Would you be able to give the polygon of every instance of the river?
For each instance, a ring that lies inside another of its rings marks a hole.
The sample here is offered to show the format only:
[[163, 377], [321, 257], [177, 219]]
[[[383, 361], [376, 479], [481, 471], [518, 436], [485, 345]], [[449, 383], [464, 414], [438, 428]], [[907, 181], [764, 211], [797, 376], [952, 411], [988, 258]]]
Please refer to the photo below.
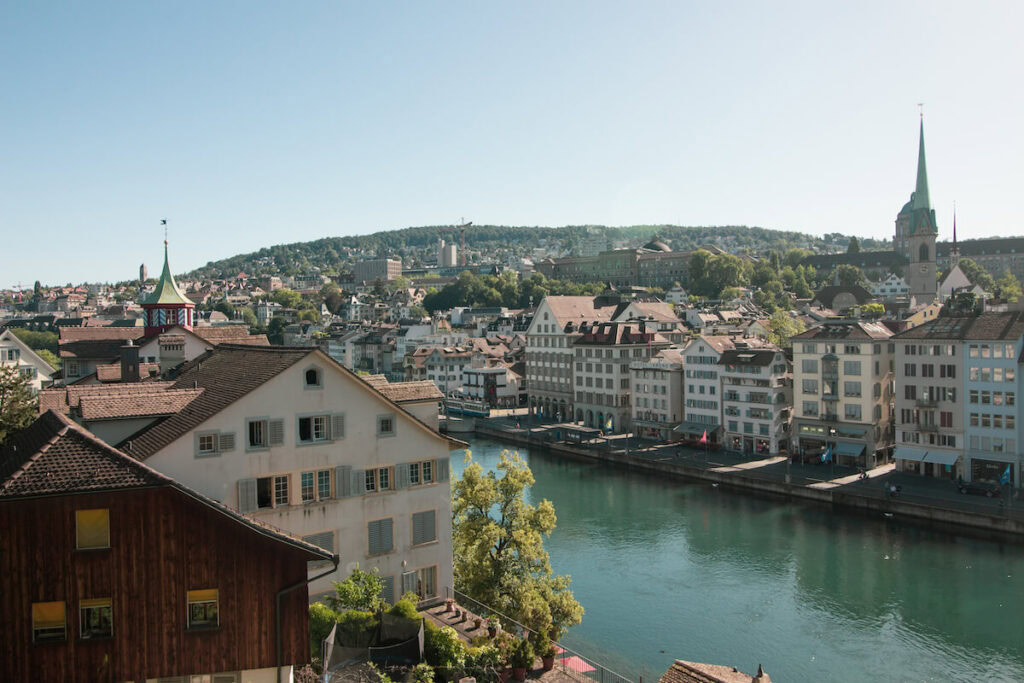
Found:
[[[587, 611], [582, 624], [569, 631], [565, 643], [630, 678], [653, 682], [677, 659], [730, 665], [753, 674], [760, 662], [774, 681], [1024, 681], [1024, 548], [1021, 544], [999, 543], [833, 510], [823, 506], [770, 499], [593, 464], [569, 461], [544, 453], [521, 450], [537, 480], [528, 494], [531, 500], [550, 499], [555, 506], [559, 524], [546, 543], [554, 572], [572, 575], [572, 591]], [[472, 440], [473, 458], [493, 470], [504, 444], [479, 438]], [[464, 470], [464, 452], [452, 452], [452, 477]]]

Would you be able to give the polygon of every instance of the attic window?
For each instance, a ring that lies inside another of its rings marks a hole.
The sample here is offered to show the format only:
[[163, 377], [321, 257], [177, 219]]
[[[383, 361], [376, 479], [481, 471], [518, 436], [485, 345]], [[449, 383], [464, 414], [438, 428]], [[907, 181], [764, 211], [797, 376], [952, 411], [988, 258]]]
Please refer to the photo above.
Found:
[[305, 386], [308, 388], [317, 388], [321, 387], [321, 371], [317, 368], [310, 368], [305, 371], [304, 376]]

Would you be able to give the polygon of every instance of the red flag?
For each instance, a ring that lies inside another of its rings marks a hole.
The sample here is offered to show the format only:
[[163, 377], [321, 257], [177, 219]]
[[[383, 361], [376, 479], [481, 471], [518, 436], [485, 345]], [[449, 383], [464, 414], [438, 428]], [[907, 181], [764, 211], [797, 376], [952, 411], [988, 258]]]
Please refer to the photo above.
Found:
[[705, 429], [699, 442], [702, 444], [706, 444], [707, 442], [707, 432]]

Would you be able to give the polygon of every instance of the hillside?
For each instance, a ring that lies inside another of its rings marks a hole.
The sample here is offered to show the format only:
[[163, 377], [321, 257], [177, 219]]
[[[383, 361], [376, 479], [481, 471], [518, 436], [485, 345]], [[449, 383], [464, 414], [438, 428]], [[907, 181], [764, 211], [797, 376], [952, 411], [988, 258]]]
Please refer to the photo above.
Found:
[[[817, 252], [844, 251], [850, 237], [835, 233], [821, 237], [795, 232], [743, 226], [712, 226], [690, 227], [670, 225], [639, 225], [624, 227], [591, 226], [541, 227], [474, 225], [467, 230], [467, 244], [471, 262], [504, 262], [513, 257], [529, 256], [536, 247], [545, 247], [555, 254], [572, 254], [583, 240], [602, 234], [613, 246], [640, 246], [656, 235], [675, 250], [687, 250], [712, 243], [727, 251], [760, 253], [772, 249], [781, 251], [793, 247], [809, 248]], [[187, 276], [202, 278], [231, 276], [243, 271], [250, 275], [291, 275], [317, 268], [329, 274], [342, 272], [353, 260], [385, 256], [399, 257], [410, 267], [434, 264], [438, 239], [458, 241], [458, 234], [446, 226], [422, 226], [355, 236], [323, 238], [315, 241], [278, 245], [212, 262], [191, 272]], [[862, 249], [887, 248], [888, 242], [866, 239], [861, 242]]]

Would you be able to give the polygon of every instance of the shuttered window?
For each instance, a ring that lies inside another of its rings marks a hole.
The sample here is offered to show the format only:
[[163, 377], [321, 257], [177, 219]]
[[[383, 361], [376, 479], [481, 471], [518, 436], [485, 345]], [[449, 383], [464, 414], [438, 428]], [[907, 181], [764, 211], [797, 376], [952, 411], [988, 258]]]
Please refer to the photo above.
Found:
[[446, 458], [441, 458], [436, 461], [436, 480], [440, 482], [449, 480], [449, 460]]
[[59, 641], [66, 639], [66, 610], [64, 601], [55, 602], [32, 603], [33, 636], [33, 642]]
[[111, 598], [99, 598], [97, 599], [85, 599], [80, 601], [80, 624], [79, 637], [83, 639], [98, 638], [112, 638], [112, 603]]
[[76, 510], [76, 548], [81, 549], [101, 549], [110, 547], [109, 514], [109, 509]]
[[393, 520], [390, 518], [373, 521], [368, 523], [369, 549], [369, 555], [376, 555], [389, 552], [393, 549]]
[[337, 466], [335, 469], [335, 496], [338, 498], [346, 498], [352, 496], [352, 470], [351, 466]]
[[334, 546], [335, 536], [333, 531], [327, 531], [309, 535], [303, 537], [303, 540], [324, 549], [329, 552], [334, 553]]
[[385, 576], [380, 577], [382, 582], [381, 597], [384, 601], [390, 604], [394, 604], [396, 602], [395, 589], [395, 581], [394, 576]]
[[436, 510], [426, 511], [412, 514], [413, 538], [413, 545], [418, 545], [436, 540]]
[[234, 450], [235, 446], [235, 432], [225, 432], [219, 434], [219, 448], [220, 452], [225, 452]]
[[269, 433], [269, 442], [271, 446], [280, 445], [284, 443], [284, 419], [272, 419], [268, 421]]
[[335, 414], [331, 416], [331, 439], [336, 440], [345, 438], [345, 414]]
[[247, 420], [247, 433], [246, 450], [257, 450], [269, 448], [269, 421], [266, 419], [255, 419], [251, 418]]
[[239, 511], [245, 513], [257, 510], [257, 481], [254, 477], [249, 479], [243, 479], [238, 481], [238, 507]]

